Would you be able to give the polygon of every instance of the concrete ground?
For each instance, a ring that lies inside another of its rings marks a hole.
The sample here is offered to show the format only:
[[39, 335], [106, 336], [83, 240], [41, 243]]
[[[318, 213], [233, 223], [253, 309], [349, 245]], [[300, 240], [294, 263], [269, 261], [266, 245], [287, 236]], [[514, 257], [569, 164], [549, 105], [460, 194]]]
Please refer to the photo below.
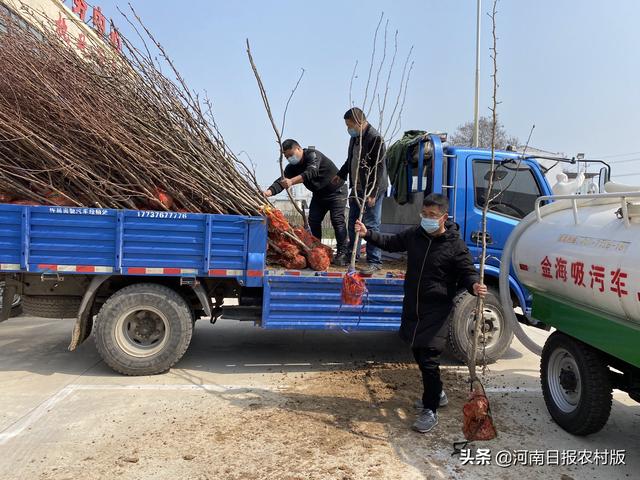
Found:
[[[499, 437], [493, 441], [473, 443], [461, 456], [452, 456], [452, 442], [461, 440], [462, 410], [466, 392], [464, 367], [449, 359], [442, 371], [451, 405], [440, 410], [440, 423], [433, 432], [422, 436], [409, 430], [415, 415], [411, 405], [419, 391], [419, 377], [405, 346], [391, 333], [264, 331], [251, 325], [221, 321], [213, 327], [205, 321], [198, 322], [190, 349], [177, 367], [164, 374], [150, 377], [126, 377], [113, 373], [100, 359], [91, 339], [74, 352], [66, 351], [73, 321], [20, 318], [0, 323], [0, 479], [172, 479], [180, 478], [207, 479], [342, 479], [553, 478], [561, 480], [639, 478], [640, 407], [622, 392], [615, 392], [611, 418], [602, 431], [586, 438], [573, 437], [555, 425], [547, 413], [538, 383], [538, 359], [515, 341], [503, 360], [491, 366], [485, 380]], [[594, 451], [599, 450], [598, 462], [605, 462], [602, 451], [624, 451], [624, 465], [596, 465]], [[523, 465], [524, 460], [535, 464], [555, 452], [573, 465]], [[496, 461], [517, 465], [498, 467]]]

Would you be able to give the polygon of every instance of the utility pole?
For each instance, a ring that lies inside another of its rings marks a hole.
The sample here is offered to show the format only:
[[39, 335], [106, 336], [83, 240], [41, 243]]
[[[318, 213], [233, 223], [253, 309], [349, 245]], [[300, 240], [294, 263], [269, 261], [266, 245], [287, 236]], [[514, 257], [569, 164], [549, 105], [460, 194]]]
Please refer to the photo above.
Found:
[[479, 103], [480, 81], [479, 77], [480, 71], [480, 36], [481, 14], [481, 0], [477, 0], [477, 14], [476, 37], [476, 59], [475, 82], [474, 114], [473, 139], [473, 146], [478, 148], [479, 142]]

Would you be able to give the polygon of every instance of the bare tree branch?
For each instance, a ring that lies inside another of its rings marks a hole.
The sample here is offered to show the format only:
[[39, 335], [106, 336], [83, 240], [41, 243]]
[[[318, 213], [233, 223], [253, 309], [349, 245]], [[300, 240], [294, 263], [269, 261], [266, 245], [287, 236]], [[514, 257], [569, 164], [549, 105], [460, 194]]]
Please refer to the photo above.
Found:
[[[275, 122], [265, 88], [256, 66], [251, 52], [249, 40], [247, 38], [246, 43], [246, 49], [250, 64], [257, 82], [261, 98], [276, 138], [279, 149], [279, 164], [282, 178], [284, 178], [283, 153], [281, 133]], [[289, 189], [286, 189], [288, 196], [295, 209], [302, 217], [305, 229], [308, 225], [307, 219], [303, 209], [299, 207], [293, 198]]]

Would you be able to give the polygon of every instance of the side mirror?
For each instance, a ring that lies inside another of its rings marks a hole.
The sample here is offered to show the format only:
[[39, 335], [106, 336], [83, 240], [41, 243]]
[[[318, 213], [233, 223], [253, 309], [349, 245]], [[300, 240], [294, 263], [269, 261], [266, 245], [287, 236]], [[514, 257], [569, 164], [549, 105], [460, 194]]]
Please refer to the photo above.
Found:
[[598, 188], [600, 193], [605, 193], [605, 184], [610, 181], [609, 174], [609, 169], [605, 167], [602, 167], [599, 172], [599, 177]]

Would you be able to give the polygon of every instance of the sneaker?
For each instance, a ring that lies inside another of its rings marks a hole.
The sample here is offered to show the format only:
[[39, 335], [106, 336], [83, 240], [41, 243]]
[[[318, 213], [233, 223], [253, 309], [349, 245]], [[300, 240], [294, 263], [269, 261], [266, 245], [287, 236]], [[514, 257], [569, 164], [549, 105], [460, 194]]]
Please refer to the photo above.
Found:
[[363, 275], [371, 275], [376, 273], [382, 269], [382, 266], [378, 264], [372, 264], [370, 263], [366, 265], [368, 266], [359, 269], [359, 273]]
[[337, 266], [342, 267], [343, 267], [349, 264], [349, 262], [346, 254], [342, 253], [340, 253], [335, 256], [332, 263]]
[[[439, 407], [444, 407], [448, 405], [448, 398], [443, 389], [440, 394]], [[420, 411], [425, 408], [424, 407], [422, 400], [423, 399], [419, 399], [415, 401], [414, 406], [416, 410]]]
[[432, 412], [430, 409], [424, 409], [421, 413], [418, 418], [414, 423], [412, 427], [414, 430], [420, 433], [426, 433], [430, 431], [438, 424], [438, 420], [437, 413]]

